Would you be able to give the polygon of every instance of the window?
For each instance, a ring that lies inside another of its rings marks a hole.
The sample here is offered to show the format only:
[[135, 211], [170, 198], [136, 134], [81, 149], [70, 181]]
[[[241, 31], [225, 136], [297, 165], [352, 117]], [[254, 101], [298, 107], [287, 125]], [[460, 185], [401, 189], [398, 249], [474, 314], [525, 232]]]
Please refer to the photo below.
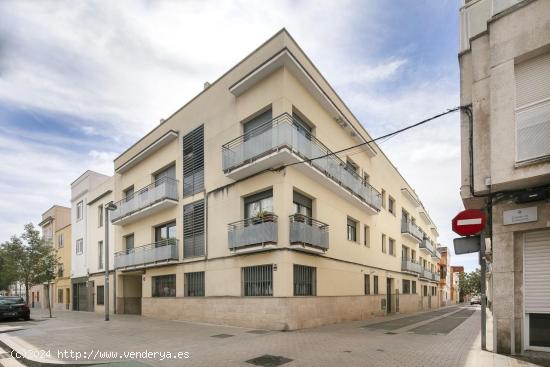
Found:
[[395, 240], [391, 238], [389, 238], [389, 255], [396, 256], [395, 245]]
[[125, 245], [126, 251], [134, 249], [134, 234], [129, 234], [124, 237]]
[[301, 214], [307, 217], [312, 217], [312, 200], [309, 198], [299, 193], [294, 191], [293, 194], [293, 200], [294, 212], [297, 214]]
[[205, 296], [205, 272], [192, 272], [190, 273], [184, 273], [184, 295], [187, 297], [200, 297]]
[[402, 246], [402, 259], [404, 260], [408, 260], [410, 259], [409, 252], [409, 248], [407, 246], [403, 245]]
[[103, 269], [104, 265], [104, 250], [103, 241], [99, 241], [98, 244], [98, 269]]
[[366, 295], [370, 295], [370, 276], [369, 274], [365, 274], [364, 277], [364, 294]]
[[58, 289], [57, 299], [57, 303], [61, 303], [62, 305], [63, 301], [63, 289]]
[[152, 277], [152, 297], [176, 297], [176, 274], [171, 275], [155, 276]]
[[387, 235], [383, 234], [381, 236], [381, 247], [382, 253], [386, 253], [387, 252], [386, 243], [386, 236]]
[[36, 294], [37, 294], [36, 298], [37, 296], [37, 302], [40, 302], [40, 293], [38, 290]]
[[411, 250], [411, 260], [415, 261], [416, 259], [416, 252], [415, 250]]
[[294, 111], [292, 115], [293, 119], [293, 124], [301, 134], [309, 138], [310, 138], [312, 131], [312, 129], [310, 125], [301, 117], [296, 113]]
[[249, 196], [244, 199], [244, 208], [245, 218], [252, 218], [260, 215], [263, 213], [269, 213], [273, 212], [273, 193], [271, 189]]
[[385, 210], [386, 206], [386, 192], [383, 188], [381, 191], [381, 196], [382, 204], [381, 202], [382, 208], [384, 208]]
[[166, 180], [176, 180], [176, 176], [175, 165], [173, 164], [161, 170], [154, 174], [154, 179], [155, 183], [159, 183], [159, 184], [165, 181]]
[[316, 268], [307, 266], [299, 265], [295, 264], [293, 268], [294, 272], [294, 296], [316, 296]]
[[389, 196], [388, 199], [388, 211], [393, 214], [395, 215], [396, 214], [395, 209], [395, 199], [394, 201], [393, 197]]
[[76, 240], [76, 247], [75, 245], [76, 254], [79, 255], [83, 253], [83, 239], [81, 238]]
[[98, 208], [98, 227], [102, 227], [103, 225], [103, 205], [99, 205]]
[[374, 281], [373, 288], [373, 294], [377, 295], [379, 293], [378, 280], [378, 276], [376, 275], [374, 276], [373, 277], [373, 283]]
[[432, 287], [432, 296], [436, 296], [437, 290], [436, 292], [436, 287]]
[[176, 236], [176, 222], [174, 221], [172, 222], [155, 227], [155, 246], [157, 247], [165, 245], [171, 242], [175, 242]]
[[76, 217], [77, 221], [81, 220], [83, 216], [83, 201], [79, 201], [77, 204], [77, 206]]
[[548, 117], [550, 113], [550, 53], [546, 53], [515, 64], [516, 106], [515, 112], [516, 126], [516, 161], [519, 162], [550, 156], [550, 121]]
[[416, 281], [412, 281], [412, 285], [411, 289], [412, 289], [411, 293], [414, 294], [418, 293], [416, 291]]
[[370, 227], [367, 225], [365, 225], [364, 228], [364, 245], [368, 247], [370, 247]]
[[57, 273], [57, 277], [59, 277], [59, 278], [64, 276], [64, 267], [63, 263], [59, 263], [61, 264], [58, 264]]
[[350, 241], [357, 242], [357, 221], [354, 220], [348, 217], [347, 222], [347, 239]]
[[104, 286], [97, 286], [96, 300], [96, 304], [99, 305], [104, 305]]
[[183, 213], [184, 251], [184, 258], [202, 256], [204, 256], [204, 200], [201, 200], [184, 206]]
[[272, 128], [272, 124], [268, 122], [272, 121], [272, 112], [271, 108], [261, 113], [249, 120], [243, 124], [243, 128], [244, 134], [251, 134], [255, 135], [268, 130]]
[[358, 169], [358, 165], [354, 162], [351, 159], [347, 158], [346, 163], [346, 168], [349, 172], [356, 173], [357, 173]]
[[58, 248], [63, 248], [64, 246], [64, 235], [62, 232], [58, 237]]
[[204, 127], [201, 125], [183, 137], [182, 141], [183, 149], [183, 196], [186, 197], [198, 193], [204, 189]]
[[245, 267], [242, 268], [242, 296], [273, 296], [273, 266], [270, 264], [266, 265]]
[[363, 173], [363, 183], [365, 184], [369, 184], [370, 182], [370, 175], [368, 173], [364, 172]]
[[403, 279], [402, 282], [402, 293], [405, 294], [410, 294], [411, 292], [411, 281], [409, 280]]
[[425, 284], [423, 287], [423, 294], [424, 296], [428, 296], [428, 292], [427, 287]]
[[126, 202], [132, 200], [134, 196], [134, 187], [132, 186], [124, 190], [124, 197]]

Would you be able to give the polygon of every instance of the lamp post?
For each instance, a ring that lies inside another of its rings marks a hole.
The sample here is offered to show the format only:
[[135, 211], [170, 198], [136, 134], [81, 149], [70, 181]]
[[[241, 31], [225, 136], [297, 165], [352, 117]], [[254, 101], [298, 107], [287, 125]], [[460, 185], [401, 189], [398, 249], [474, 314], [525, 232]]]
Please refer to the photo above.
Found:
[[117, 206], [111, 201], [105, 207], [105, 213], [104, 217], [105, 223], [104, 228], [105, 226], [105, 241], [104, 239], [105, 247], [105, 276], [104, 297], [105, 321], [109, 321], [109, 306], [110, 302], [109, 297], [109, 211], [116, 210]]

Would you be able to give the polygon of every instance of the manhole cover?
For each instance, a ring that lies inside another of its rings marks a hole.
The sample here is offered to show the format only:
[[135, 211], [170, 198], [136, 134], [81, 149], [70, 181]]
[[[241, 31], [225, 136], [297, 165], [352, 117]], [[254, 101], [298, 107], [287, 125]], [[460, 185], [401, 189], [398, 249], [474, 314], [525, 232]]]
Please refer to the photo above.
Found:
[[220, 339], [232, 337], [235, 335], [225, 334], [219, 334], [211, 336], [211, 337], [215, 338], [220, 338]]
[[390, 335], [397, 335], [397, 333], [393, 332], [385, 332], [385, 334]]
[[282, 356], [264, 355], [247, 361], [246, 362], [257, 366], [268, 367], [276, 367], [292, 361], [293, 360]]
[[250, 330], [252, 331], [247, 331], [247, 333], [256, 334], [266, 334], [270, 332], [269, 330]]

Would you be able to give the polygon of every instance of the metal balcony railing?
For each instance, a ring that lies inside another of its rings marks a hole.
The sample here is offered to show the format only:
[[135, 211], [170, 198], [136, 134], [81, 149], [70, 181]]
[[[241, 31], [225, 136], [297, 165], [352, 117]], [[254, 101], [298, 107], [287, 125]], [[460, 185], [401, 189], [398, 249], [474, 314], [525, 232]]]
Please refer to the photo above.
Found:
[[302, 214], [295, 214], [290, 216], [289, 215], [290, 223], [290, 243], [294, 244], [298, 243], [320, 248], [325, 250], [329, 248], [329, 225]]
[[136, 212], [151, 206], [156, 203], [166, 199], [178, 200], [177, 183], [179, 181], [166, 177], [160, 179], [136, 192], [130, 197], [125, 198], [115, 203], [117, 208], [112, 211], [111, 217], [112, 223]]
[[440, 274], [436, 272], [434, 273], [432, 273], [432, 280], [435, 281], [439, 282], [440, 278]]
[[440, 259], [441, 258], [441, 254], [435, 245], [434, 245], [433, 249], [432, 256], [433, 257], [437, 259]]
[[288, 149], [302, 160], [307, 160], [318, 157], [324, 157], [304, 163], [314, 167], [325, 174], [329, 178], [351, 192], [362, 201], [379, 210], [381, 206], [381, 194], [361, 178], [357, 173], [350, 170], [346, 164], [312, 134], [298, 127], [299, 123], [290, 114], [285, 113], [268, 122], [227, 143], [222, 146], [223, 160], [223, 169], [226, 174], [238, 168], [284, 148]]
[[166, 239], [154, 243], [115, 253], [114, 258], [114, 264], [115, 268], [121, 268], [135, 266], [145, 265], [162, 261], [179, 260], [178, 243], [178, 239]]
[[277, 227], [278, 216], [272, 213], [264, 213], [261, 215], [228, 224], [228, 241], [229, 249], [233, 250], [247, 246], [256, 245], [273, 244], [277, 243]]
[[430, 280], [432, 279], [432, 274], [430, 270], [424, 268], [420, 273], [420, 277]]
[[401, 226], [401, 233], [405, 234], [409, 234], [411, 235], [420, 241], [422, 241], [423, 237], [424, 237], [423, 233], [419, 227], [416, 224], [409, 220], [402, 219]]
[[424, 237], [422, 240], [422, 242], [420, 244], [420, 248], [423, 249], [427, 250], [429, 252], [433, 255], [434, 253], [434, 246], [432, 242], [428, 237]]
[[421, 273], [422, 269], [420, 264], [415, 261], [411, 259], [402, 258], [402, 263], [401, 267], [402, 271], [406, 271], [413, 272], [419, 274]]

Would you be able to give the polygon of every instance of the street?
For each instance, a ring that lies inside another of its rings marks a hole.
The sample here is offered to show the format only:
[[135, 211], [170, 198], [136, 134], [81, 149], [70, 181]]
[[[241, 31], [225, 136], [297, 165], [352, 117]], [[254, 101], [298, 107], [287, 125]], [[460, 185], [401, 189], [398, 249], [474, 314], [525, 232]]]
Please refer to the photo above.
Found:
[[45, 314], [34, 313], [31, 322], [13, 321], [0, 323], [0, 341], [5, 349], [10, 347], [21, 353], [29, 353], [43, 360], [88, 363], [125, 360], [155, 366], [185, 365], [192, 366], [222, 365], [227, 366], [337, 366], [463, 366], [496, 364], [495, 359], [506, 358], [507, 366], [519, 361], [479, 350], [479, 332], [480, 316], [479, 307], [462, 305], [449, 307], [430, 312], [406, 316], [399, 315], [363, 321], [352, 322], [290, 332], [278, 332], [211, 325], [178, 321], [164, 321], [138, 316], [114, 315], [109, 323], [102, 320], [102, 316], [94, 313], [57, 311], [54, 319], [47, 319]]

